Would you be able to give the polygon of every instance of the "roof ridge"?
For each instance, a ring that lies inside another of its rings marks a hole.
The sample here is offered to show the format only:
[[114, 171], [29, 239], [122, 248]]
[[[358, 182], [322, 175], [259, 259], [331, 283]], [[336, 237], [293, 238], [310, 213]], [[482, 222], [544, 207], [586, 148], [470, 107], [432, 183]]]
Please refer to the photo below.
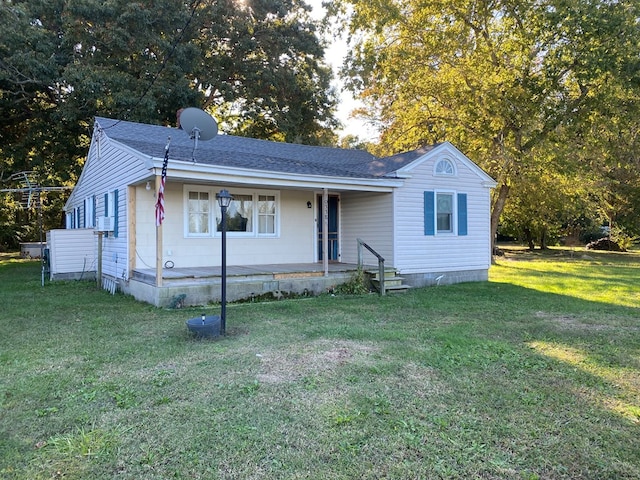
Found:
[[[299, 143], [281, 142], [283, 141], [254, 138], [224, 133], [218, 133], [215, 138], [219, 136], [234, 139], [241, 139], [242, 141], [254, 143], [262, 143], [268, 145], [293, 149], [296, 148], [303, 148], [322, 149], [328, 151], [347, 151], [365, 154], [374, 159], [380, 158], [364, 150], [349, 148], [344, 148], [336, 146], [320, 145], [314, 145]], [[148, 128], [148, 127], [165, 128], [182, 131], [188, 134], [184, 129], [173, 126], [150, 124], [140, 122], [136, 122], [128, 120], [118, 120], [106, 117], [95, 116], [95, 119], [105, 120], [114, 122], [114, 125], [103, 126], [101, 130], [108, 130], [122, 123], [142, 126]]]

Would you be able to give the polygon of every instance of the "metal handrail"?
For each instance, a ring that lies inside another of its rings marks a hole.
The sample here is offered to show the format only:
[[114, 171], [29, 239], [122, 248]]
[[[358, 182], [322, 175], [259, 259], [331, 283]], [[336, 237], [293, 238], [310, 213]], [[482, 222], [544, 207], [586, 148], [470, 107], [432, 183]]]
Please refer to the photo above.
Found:
[[385, 259], [366, 243], [359, 238], [357, 238], [358, 248], [358, 270], [362, 269], [363, 265], [363, 247], [373, 254], [378, 260], [379, 281], [380, 285], [380, 295], [385, 296], [384, 270], [384, 265]]

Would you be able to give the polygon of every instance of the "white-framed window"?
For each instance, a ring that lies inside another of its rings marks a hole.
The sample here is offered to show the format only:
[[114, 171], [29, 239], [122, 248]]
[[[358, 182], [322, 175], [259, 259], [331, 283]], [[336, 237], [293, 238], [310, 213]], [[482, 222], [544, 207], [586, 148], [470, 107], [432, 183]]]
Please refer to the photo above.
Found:
[[187, 220], [187, 236], [209, 236], [211, 231], [210, 224], [210, 192], [194, 190], [188, 191], [186, 200], [187, 210], [186, 218]]
[[424, 234], [428, 236], [439, 235], [453, 235], [464, 236], [468, 235], [468, 198], [467, 194], [462, 192], [440, 191], [424, 191]]
[[110, 191], [105, 194], [105, 212], [104, 216], [107, 217], [114, 217], [115, 209], [115, 196], [114, 191]]
[[84, 228], [91, 228], [95, 227], [95, 196], [90, 196], [84, 199]]
[[434, 174], [437, 176], [455, 176], [456, 172], [454, 163], [450, 159], [444, 158], [437, 161], [434, 167]]
[[436, 192], [436, 230], [438, 234], [443, 233], [453, 233], [454, 198], [454, 194], [450, 192]]
[[277, 204], [275, 195], [264, 195], [258, 194], [258, 234], [263, 235], [275, 235], [277, 231], [276, 227], [277, 225], [276, 220]]
[[[254, 194], [250, 193], [231, 192], [230, 193], [233, 198], [226, 212], [226, 229], [228, 233], [244, 234], [249, 236], [254, 233]], [[217, 231], [221, 233], [222, 227], [222, 215], [221, 210], [216, 199], [216, 217]]]
[[[273, 191], [238, 189], [228, 189], [233, 198], [227, 210], [226, 223], [227, 233], [232, 236], [251, 237], [262, 237], [277, 236], [279, 232], [279, 217], [280, 213], [279, 200], [279, 192]], [[210, 237], [220, 235], [222, 217], [216, 196], [220, 189], [191, 185], [184, 185], [185, 211], [185, 237]]]
[[[104, 207], [103, 216], [111, 218], [112, 232], [113, 237], [117, 239], [119, 231], [118, 225], [119, 215], [119, 194], [117, 189], [106, 192], [104, 195]], [[112, 234], [106, 234], [107, 237]]]

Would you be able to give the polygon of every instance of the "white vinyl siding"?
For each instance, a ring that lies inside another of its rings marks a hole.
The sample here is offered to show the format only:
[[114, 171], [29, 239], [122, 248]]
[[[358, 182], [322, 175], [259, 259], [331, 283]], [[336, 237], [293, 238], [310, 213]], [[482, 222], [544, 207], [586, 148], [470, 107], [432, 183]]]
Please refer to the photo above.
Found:
[[96, 247], [95, 236], [93, 231], [85, 229], [73, 229], [69, 230], [59, 229], [55, 229], [47, 232], [47, 246], [50, 250], [50, 273], [52, 277], [62, 274], [75, 273], [81, 274], [96, 271]]
[[[374, 193], [346, 192], [341, 194], [340, 204], [341, 208], [341, 261], [347, 263], [357, 263], [357, 239], [360, 238], [369, 245], [385, 259], [385, 265], [394, 266], [393, 245], [394, 218], [393, 213], [393, 195], [389, 193]], [[366, 265], [377, 265], [377, 258], [365, 250], [363, 260]]]
[[[95, 196], [95, 217], [118, 214], [113, 220], [118, 231], [103, 237], [102, 269], [104, 275], [119, 279], [128, 278], [128, 246], [127, 185], [147, 176], [149, 171], [143, 158], [133, 155], [130, 150], [124, 149], [116, 142], [112, 142], [103, 134], [96, 132], [93, 137], [91, 146], [80, 178], [65, 206], [66, 213], [78, 212], [78, 217], [74, 218], [76, 228], [83, 222], [79, 216], [79, 211], [82, 207], [86, 198]], [[104, 202], [105, 194], [112, 199]], [[154, 222], [154, 211], [149, 214]], [[94, 241], [97, 242], [97, 236], [92, 233]]]
[[[445, 152], [448, 160], [454, 162], [456, 175], [435, 175], [435, 164], [440, 158], [436, 155], [413, 168], [403, 187], [395, 191], [395, 266], [405, 273], [438, 272], [488, 269], [490, 265], [490, 188], [482, 184], [483, 180], [464, 158], [459, 158], [457, 153]], [[427, 192], [453, 194], [453, 216], [451, 220], [451, 233], [435, 232], [435, 224], [429, 234], [426, 224], [425, 194]], [[463, 218], [459, 218], [455, 206], [462, 201], [466, 207]]]

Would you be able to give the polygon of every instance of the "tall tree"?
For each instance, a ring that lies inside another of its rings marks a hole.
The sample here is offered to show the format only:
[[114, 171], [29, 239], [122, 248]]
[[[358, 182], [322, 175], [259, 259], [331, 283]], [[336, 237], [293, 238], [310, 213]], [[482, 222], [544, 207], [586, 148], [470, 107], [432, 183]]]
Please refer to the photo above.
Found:
[[255, 0], [248, 2], [229, 0], [204, 1], [197, 40], [201, 52], [205, 52], [195, 75], [198, 90], [206, 94], [205, 104], [218, 114], [227, 129], [242, 135], [291, 142], [318, 144], [336, 141], [331, 132], [336, 125], [334, 115], [336, 96], [330, 84], [332, 77], [331, 71], [323, 62], [324, 49], [317, 34], [317, 26], [309, 17], [310, 6], [298, 0]]
[[[330, 12], [350, 31], [353, 49], [346, 61], [343, 73], [351, 88], [367, 102], [370, 116], [382, 125], [381, 151], [390, 152], [444, 140], [451, 140], [498, 180], [492, 211], [492, 231], [494, 235], [512, 185], [534, 174], [551, 168], [557, 141], [574, 143], [579, 132], [587, 134], [593, 112], [621, 109], [626, 102], [638, 103], [640, 91], [629, 88], [639, 81], [638, 63], [640, 3], [611, 0], [428, 0], [336, 0]], [[627, 124], [638, 123], [638, 115], [619, 119]], [[618, 85], [625, 95], [612, 95], [611, 85]], [[562, 162], [572, 162], [576, 157], [565, 157]]]
[[186, 1], [164, 0], [137, 1], [121, 0], [0, 0], [0, 175], [0, 179], [20, 170], [37, 170], [41, 179], [57, 184], [73, 184], [81, 169], [95, 115], [152, 123], [175, 124], [177, 109], [189, 106], [200, 106], [215, 114], [227, 133], [313, 144], [333, 142], [335, 94], [330, 88], [331, 72], [323, 62], [323, 47], [315, 32], [316, 25], [309, 17], [309, 7], [301, 0], [190, 0]]

